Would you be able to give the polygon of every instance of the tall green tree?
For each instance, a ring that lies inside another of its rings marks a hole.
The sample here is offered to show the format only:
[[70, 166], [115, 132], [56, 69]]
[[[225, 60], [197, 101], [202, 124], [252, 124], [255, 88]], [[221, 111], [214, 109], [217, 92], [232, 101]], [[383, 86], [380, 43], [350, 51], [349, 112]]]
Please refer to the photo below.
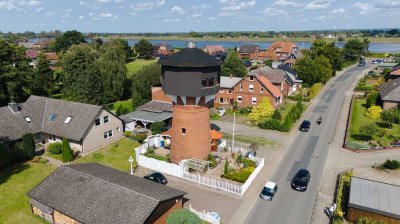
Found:
[[132, 104], [134, 109], [139, 106], [151, 100], [151, 87], [155, 85], [160, 84], [160, 80], [161, 68], [157, 63], [153, 63], [143, 67], [132, 75], [131, 79], [132, 83]]
[[322, 55], [317, 57], [314, 59], [309, 58], [311, 57], [305, 57], [298, 60], [295, 65], [295, 68], [299, 77], [306, 83], [312, 85], [316, 83], [320, 82], [324, 83], [328, 81], [332, 75], [332, 66], [329, 61], [329, 59]]
[[232, 75], [235, 77], [243, 77], [247, 74], [247, 70], [240, 59], [238, 54], [236, 51], [230, 50], [229, 51], [227, 57], [224, 63], [221, 68], [221, 72], [223, 76], [228, 76]]
[[55, 80], [53, 75], [53, 71], [50, 67], [50, 61], [45, 58], [47, 57], [43, 54], [40, 54], [38, 60], [36, 68], [34, 69], [33, 76], [31, 80], [31, 94], [42, 96], [51, 96], [53, 87], [55, 84]]
[[61, 63], [63, 67], [63, 80], [64, 86], [62, 94], [64, 98], [68, 100], [94, 104], [100, 104], [102, 101], [102, 77], [97, 62], [98, 52], [90, 47], [88, 44], [81, 44], [79, 45], [74, 45], [69, 48], [61, 59]]
[[111, 42], [117, 43], [122, 46], [122, 48], [125, 54], [125, 58], [127, 59], [133, 56], [133, 51], [127, 40], [119, 38], [114, 38], [116, 39], [112, 39]]
[[6, 105], [11, 101], [21, 102], [25, 101], [28, 96], [29, 88], [27, 88], [28, 84], [28, 80], [32, 75], [32, 69], [30, 65], [28, 60], [25, 55], [25, 49], [17, 45], [2, 38], [0, 38], [0, 106]]
[[50, 48], [50, 50], [58, 52], [65, 51], [70, 47], [70, 46], [75, 45], [82, 43], [87, 43], [83, 34], [75, 30], [70, 30], [72, 31], [67, 31], [60, 36], [55, 39], [55, 42], [52, 43], [49, 48]]
[[34, 157], [35, 153], [35, 144], [33, 134], [29, 133], [22, 135], [22, 146], [24, 154], [27, 159], [32, 159]]
[[333, 71], [333, 76], [337, 70], [338, 71], [342, 69], [343, 65], [342, 53], [340, 48], [336, 47], [335, 42], [329, 42], [329, 43], [324, 39], [319, 39], [314, 41], [308, 53], [312, 59], [316, 59], [319, 56], [323, 56], [329, 59], [330, 64], [331, 63]]
[[147, 59], [151, 57], [151, 54], [153, 50], [153, 46], [152, 45], [149, 41], [145, 39], [142, 39], [138, 41], [140, 42], [135, 43], [134, 48], [135, 48], [135, 52], [139, 55], [139, 58], [142, 58]]
[[355, 62], [359, 60], [359, 59], [368, 55], [369, 41], [368, 39], [361, 40], [357, 39], [349, 39], [345, 44], [343, 48], [343, 54], [344, 58], [346, 61]]
[[124, 84], [127, 78], [127, 69], [125, 64], [126, 60], [126, 56], [125, 47], [124, 43], [119, 40], [121, 39], [114, 39], [108, 42], [107, 42], [100, 47], [100, 55], [97, 61], [97, 65], [102, 81], [102, 104], [110, 103], [115, 101], [120, 100], [124, 93]]
[[63, 144], [62, 151], [62, 159], [64, 163], [67, 162], [73, 161], [74, 157], [73, 152], [69, 144], [69, 143], [68, 139], [64, 138], [63, 137], [62, 146]]

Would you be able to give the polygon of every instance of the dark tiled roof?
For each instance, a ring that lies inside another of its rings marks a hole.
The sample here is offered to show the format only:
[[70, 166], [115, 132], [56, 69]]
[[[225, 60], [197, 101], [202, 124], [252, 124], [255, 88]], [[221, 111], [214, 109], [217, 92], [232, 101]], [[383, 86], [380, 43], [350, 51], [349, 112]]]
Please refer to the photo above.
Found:
[[297, 73], [293, 68], [286, 64], [279, 64], [277, 68], [284, 71], [292, 74], [293, 75], [297, 75]]
[[222, 62], [209, 55], [201, 50], [197, 48], [186, 48], [168, 57], [163, 58], [158, 61], [158, 64], [166, 66], [183, 67], [204, 67], [219, 66], [223, 63]]
[[279, 84], [285, 81], [285, 74], [282, 70], [272, 69], [272, 68], [268, 66], [266, 66], [250, 71], [250, 74], [257, 76], [255, 75], [263, 76], [267, 77], [270, 82], [274, 84], [279, 83]]
[[[6, 106], [0, 108], [0, 138], [4, 138], [10, 140], [16, 140], [21, 138], [23, 134], [30, 132], [34, 134], [41, 132], [55, 135], [67, 138], [76, 141], [80, 141], [94, 120], [103, 108], [101, 106], [86, 104], [36, 96], [32, 95], [28, 100], [20, 105], [21, 109], [20, 113], [14, 113]], [[71, 115], [72, 119], [68, 124], [64, 124], [65, 119]], [[52, 121], [48, 119], [51, 114], [55, 114], [56, 118]], [[32, 121], [31, 123], [26, 122], [25, 117], [29, 117]]]
[[238, 51], [240, 53], [250, 53], [259, 52], [260, 50], [258, 45], [250, 44], [244, 44], [246, 45], [241, 45]]
[[381, 99], [387, 101], [400, 101], [400, 79], [393, 79], [381, 85], [380, 90]]
[[100, 164], [89, 163], [87, 164], [77, 164], [65, 166], [61, 166], [27, 194], [31, 198], [72, 218], [80, 222], [89, 224], [94, 223], [114, 224], [115, 223], [129, 223], [134, 224], [145, 223], [148, 218], [157, 207], [160, 202], [181, 197], [187, 193], [141, 178], [131, 175], [125, 172], [119, 171]]
[[144, 111], [155, 112], [157, 113], [165, 111], [168, 112], [172, 112], [173, 108], [173, 107], [172, 103], [163, 102], [154, 100], [152, 100], [143, 105], [138, 107], [137, 110]]

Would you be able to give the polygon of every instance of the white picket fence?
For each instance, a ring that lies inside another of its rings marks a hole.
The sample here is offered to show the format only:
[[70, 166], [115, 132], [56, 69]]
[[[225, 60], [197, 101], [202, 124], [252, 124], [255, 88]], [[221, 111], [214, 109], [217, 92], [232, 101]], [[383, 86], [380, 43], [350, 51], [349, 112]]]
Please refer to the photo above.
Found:
[[219, 217], [214, 217], [213, 218], [212, 213], [203, 211], [204, 212], [199, 212], [192, 208], [191, 203], [189, 206], [189, 210], [194, 213], [198, 216], [203, 220], [209, 222], [207, 223], [215, 224], [219, 224], [221, 223], [219, 215], [217, 216]]
[[198, 173], [194, 173], [184, 172], [183, 174], [183, 178], [190, 181], [213, 188], [219, 189], [222, 190], [236, 194], [241, 195], [241, 185], [236, 184], [223, 180], [210, 177], [204, 176]]

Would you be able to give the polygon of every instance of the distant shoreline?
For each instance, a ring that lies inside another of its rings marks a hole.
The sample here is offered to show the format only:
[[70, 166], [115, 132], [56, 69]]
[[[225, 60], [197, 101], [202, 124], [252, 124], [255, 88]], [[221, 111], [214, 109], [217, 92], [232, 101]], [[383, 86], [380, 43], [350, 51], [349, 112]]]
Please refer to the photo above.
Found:
[[[120, 38], [127, 39], [138, 40], [142, 39], [153, 40], [185, 40], [192, 39], [196, 41], [217, 41], [215, 42], [222, 41], [229, 41], [233, 42], [235, 41], [239, 41], [258, 42], [256, 41], [265, 42], [283, 41], [302, 42], [312, 42], [317, 39], [313, 38], [259, 38], [195, 38], [173, 37], [146, 37], [136, 36], [133, 36], [129, 37], [122, 37]], [[372, 38], [366, 38], [371, 41], [369, 42], [372, 43], [400, 43], [400, 37], [386, 38], [378, 38], [374, 37]], [[337, 41], [337, 39], [334, 39], [326, 38], [327, 41]], [[363, 39], [363, 37], [358, 37], [359, 39]], [[346, 38], [346, 40], [347, 40], [352, 38]]]

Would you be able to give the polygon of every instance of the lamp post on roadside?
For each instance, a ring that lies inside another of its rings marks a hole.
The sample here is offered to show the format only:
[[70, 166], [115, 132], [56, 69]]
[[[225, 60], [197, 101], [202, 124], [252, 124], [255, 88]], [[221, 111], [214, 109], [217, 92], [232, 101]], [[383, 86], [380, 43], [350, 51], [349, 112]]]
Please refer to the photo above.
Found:
[[130, 167], [131, 175], [133, 175], [133, 165], [132, 167], [133, 159], [131, 155], [129, 159], [130, 160], [128, 160], [130, 164]]

